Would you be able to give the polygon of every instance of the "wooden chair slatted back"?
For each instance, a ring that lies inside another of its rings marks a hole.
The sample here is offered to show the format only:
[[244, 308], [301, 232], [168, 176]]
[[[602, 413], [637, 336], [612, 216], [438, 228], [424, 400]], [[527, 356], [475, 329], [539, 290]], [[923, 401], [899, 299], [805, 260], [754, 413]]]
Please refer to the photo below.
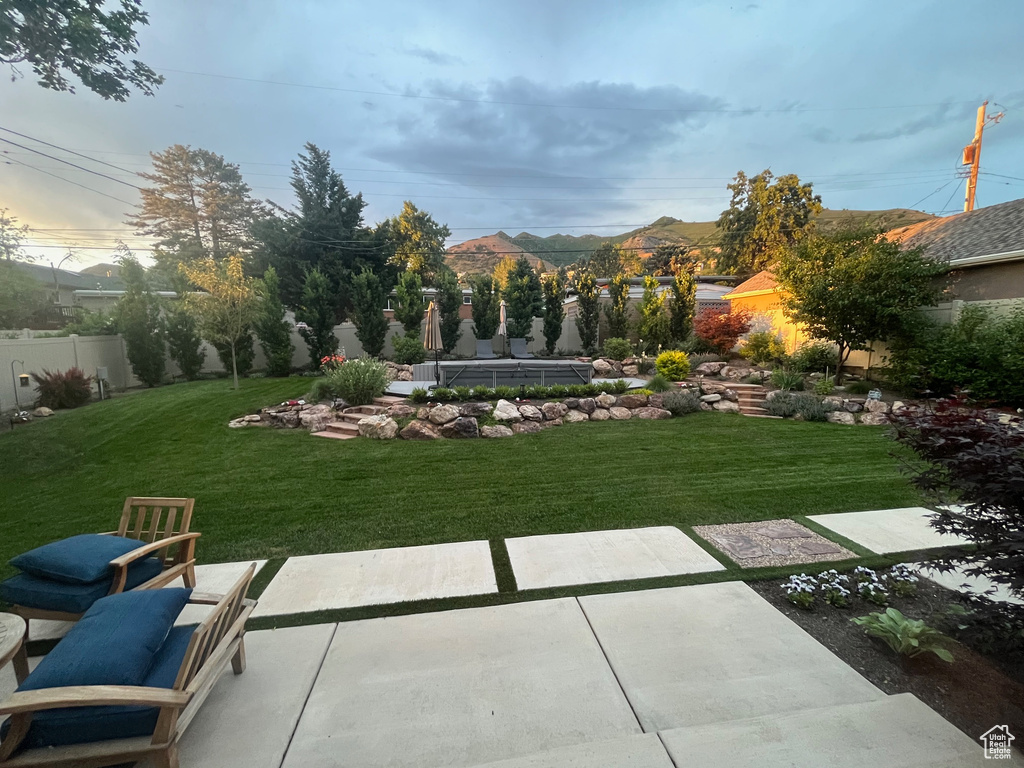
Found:
[[[194, 499], [185, 498], [129, 497], [125, 502], [117, 535], [152, 543], [182, 533], [189, 532], [194, 503]], [[162, 549], [155, 554], [162, 559], [167, 559], [168, 549]]]

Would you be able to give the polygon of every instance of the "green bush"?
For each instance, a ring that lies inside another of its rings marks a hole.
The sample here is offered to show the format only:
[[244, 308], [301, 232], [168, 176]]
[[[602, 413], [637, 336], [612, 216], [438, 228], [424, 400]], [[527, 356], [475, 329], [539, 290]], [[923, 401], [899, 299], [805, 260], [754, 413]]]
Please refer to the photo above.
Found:
[[789, 391], [803, 391], [804, 387], [804, 380], [802, 375], [798, 372], [786, 370], [785, 368], [777, 368], [772, 371], [770, 379], [772, 385], [778, 389]]
[[392, 343], [394, 350], [393, 358], [396, 363], [407, 365], [413, 365], [425, 362], [426, 352], [422, 343], [417, 335], [395, 335], [392, 339]]
[[494, 393], [490, 388], [483, 385], [475, 386], [472, 391], [473, 398], [480, 400], [488, 400], [493, 399]]
[[604, 356], [611, 359], [620, 361], [632, 355], [632, 346], [628, 340], [621, 338], [610, 338], [605, 340], [603, 347], [604, 351]]
[[762, 365], [770, 362], [783, 360], [786, 356], [785, 345], [773, 331], [763, 331], [750, 333], [740, 353], [742, 357], [750, 360], [756, 364]]
[[550, 397], [550, 388], [543, 385], [535, 385], [527, 388], [527, 396], [536, 399], [546, 399]]
[[794, 402], [796, 411], [805, 421], [818, 422], [822, 422], [827, 421], [828, 414], [834, 410], [817, 397], [808, 393], [800, 394], [794, 396]]
[[944, 647], [949, 639], [936, 629], [927, 625], [921, 620], [914, 620], [906, 617], [899, 611], [891, 607], [882, 612], [874, 612], [866, 616], [850, 619], [853, 623], [863, 627], [868, 635], [881, 639], [895, 652], [912, 658], [923, 653], [933, 653], [945, 662], [953, 662], [953, 655]]
[[691, 366], [696, 367], [707, 362], [727, 362], [726, 358], [719, 354], [714, 352], [696, 352], [694, 353], [688, 353]]
[[452, 389], [454, 399], [465, 402], [471, 400], [473, 397], [473, 393], [471, 388], [467, 386], [454, 386]]
[[622, 379], [618, 379], [611, 383], [609, 391], [615, 394], [623, 394], [629, 389], [629, 383]]
[[668, 350], [660, 354], [657, 358], [655, 365], [658, 372], [672, 381], [681, 381], [686, 379], [690, 371], [690, 362], [687, 353], [676, 350]]
[[676, 388], [673, 382], [665, 376], [659, 373], [653, 377], [648, 383], [647, 388], [656, 393], [666, 392]]
[[43, 370], [42, 375], [34, 373], [30, 374], [37, 387], [37, 405], [53, 409], [75, 408], [88, 403], [91, 398], [91, 378], [78, 368], [74, 367], [63, 372]]
[[701, 401], [698, 395], [692, 390], [676, 390], [665, 394], [662, 399], [662, 407], [670, 412], [675, 416], [680, 416], [700, 411], [701, 409]]
[[428, 401], [428, 390], [421, 387], [416, 387], [410, 392], [409, 400], [415, 403], [424, 403]]
[[325, 377], [333, 392], [351, 405], [364, 405], [372, 403], [373, 399], [382, 395], [388, 384], [387, 369], [383, 362], [368, 357], [349, 360], [329, 370]]
[[586, 386], [582, 384], [573, 384], [568, 386], [568, 392], [569, 396], [578, 398], [583, 397], [588, 397], [587, 393]]
[[786, 391], [779, 391], [764, 401], [763, 407], [769, 415], [787, 418], [794, 416], [797, 411], [795, 396], [793, 393]]
[[874, 383], [864, 380], [848, 382], [844, 387], [845, 393], [856, 395], [866, 395], [875, 387]]
[[833, 393], [835, 386], [831, 378], [823, 378], [815, 383], [813, 390], [816, 395], [827, 396]]
[[[719, 361], [724, 359], [719, 353], [716, 346], [710, 342], [696, 335], [692, 335], [685, 340], [677, 345], [677, 349], [691, 355], [702, 355], [713, 356], [714, 360], [710, 361]], [[710, 360], [703, 360], [704, 363]]]
[[549, 389], [549, 396], [552, 398], [559, 399], [567, 397], [569, 394], [568, 386], [557, 384], [551, 386]]
[[431, 392], [430, 400], [437, 402], [448, 402], [455, 399], [455, 394], [452, 389], [444, 387], [437, 387]]
[[318, 378], [311, 386], [307, 399], [312, 402], [319, 402], [332, 399], [337, 396], [330, 381], [326, 378]]
[[838, 366], [838, 354], [833, 344], [823, 341], [811, 341], [803, 344], [794, 352], [789, 361], [792, 368], [797, 371], [804, 373], [819, 372], [823, 373], [828, 371], [834, 374]]
[[518, 394], [518, 389], [514, 387], [506, 385], [501, 385], [496, 387], [494, 391], [496, 398], [510, 400], [515, 398]]

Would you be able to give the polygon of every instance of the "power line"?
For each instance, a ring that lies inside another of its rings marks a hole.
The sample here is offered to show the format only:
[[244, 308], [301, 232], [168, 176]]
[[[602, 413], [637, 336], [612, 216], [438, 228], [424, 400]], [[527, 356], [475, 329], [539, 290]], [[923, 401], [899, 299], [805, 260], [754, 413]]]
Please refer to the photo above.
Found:
[[87, 186], [36, 167], [18, 160], [11, 158], [5, 161], [7, 163], [14, 163], [39, 172], [73, 185], [125, 204], [130, 206], [134, 204], [124, 200]]
[[77, 151], [65, 148], [34, 137], [23, 134], [4, 127], [0, 126], [0, 130], [50, 147], [106, 166], [136, 176], [137, 174], [120, 167], [99, 159], [88, 156]]
[[18, 147], [67, 165], [89, 173], [141, 191], [140, 187], [100, 172], [85, 168], [69, 161], [48, 154], [0, 137], [0, 142], [4, 142]]

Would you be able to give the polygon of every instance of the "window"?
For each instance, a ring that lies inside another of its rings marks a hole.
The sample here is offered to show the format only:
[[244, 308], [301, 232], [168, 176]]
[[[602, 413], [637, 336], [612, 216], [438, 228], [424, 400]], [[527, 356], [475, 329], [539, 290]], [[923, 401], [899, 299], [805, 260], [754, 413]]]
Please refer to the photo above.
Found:
[[386, 311], [393, 311], [394, 308], [393, 305], [391, 297], [387, 297], [384, 309]]
[[471, 295], [463, 295], [463, 305], [472, 305], [472, 299]]

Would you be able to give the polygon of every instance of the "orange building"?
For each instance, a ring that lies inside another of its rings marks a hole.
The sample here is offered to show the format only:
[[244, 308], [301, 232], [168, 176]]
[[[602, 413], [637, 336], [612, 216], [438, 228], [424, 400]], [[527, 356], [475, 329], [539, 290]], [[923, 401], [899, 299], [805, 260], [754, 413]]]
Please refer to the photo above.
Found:
[[765, 331], [768, 324], [784, 343], [788, 353], [792, 353], [810, 338], [801, 327], [787, 318], [781, 307], [782, 289], [770, 271], [762, 271], [737, 286], [730, 292], [722, 296], [722, 300], [729, 300], [731, 310], [748, 310], [756, 316], [755, 326], [761, 326]]

